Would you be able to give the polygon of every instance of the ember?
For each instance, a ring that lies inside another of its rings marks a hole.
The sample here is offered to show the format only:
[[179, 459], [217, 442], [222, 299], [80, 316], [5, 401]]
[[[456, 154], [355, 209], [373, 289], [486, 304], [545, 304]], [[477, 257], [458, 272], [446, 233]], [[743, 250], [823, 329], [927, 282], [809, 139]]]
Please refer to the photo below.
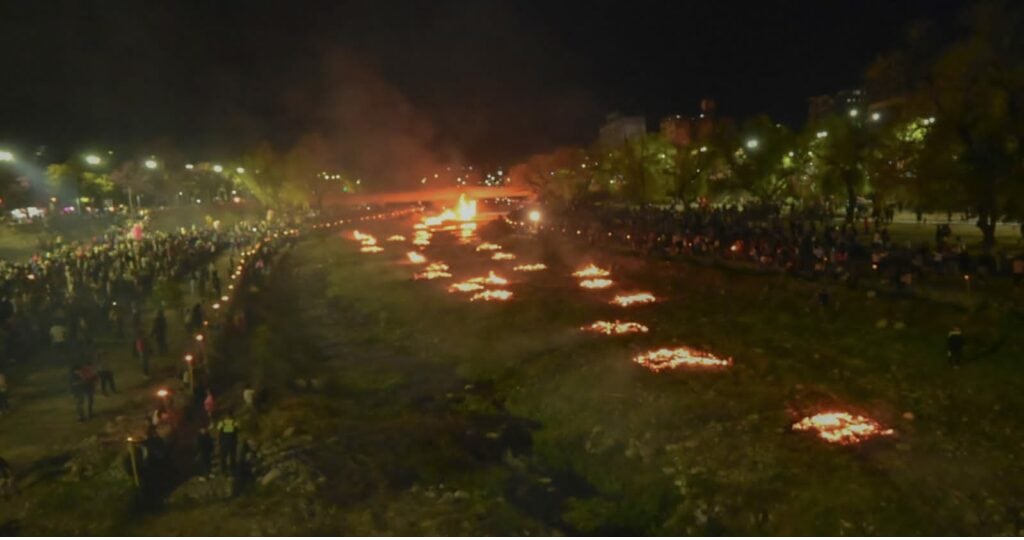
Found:
[[601, 321], [595, 322], [588, 326], [582, 327], [581, 330], [588, 331], [610, 335], [619, 335], [633, 333], [645, 333], [649, 331], [648, 326], [633, 322], [621, 322], [617, 320], [615, 322]]
[[518, 265], [513, 268], [514, 271], [530, 272], [543, 270], [547, 268], [545, 264], [539, 263], [531, 264]]
[[409, 251], [406, 255], [410, 263], [415, 264], [421, 264], [426, 263], [427, 260], [425, 256], [424, 256], [418, 252], [414, 251]]
[[792, 429], [798, 431], [816, 431], [819, 438], [831, 443], [846, 445], [862, 442], [876, 436], [886, 436], [894, 434], [894, 429], [885, 429], [877, 422], [871, 419], [841, 411], [831, 411], [816, 414], [805, 418], [793, 425]]
[[468, 282], [462, 282], [453, 284], [448, 287], [448, 292], [470, 292], [483, 290], [484, 286], [478, 283]]
[[588, 289], [603, 289], [609, 287], [613, 284], [613, 281], [608, 279], [588, 279], [582, 281], [579, 283], [580, 287]]
[[664, 348], [644, 353], [633, 358], [633, 361], [655, 372], [682, 367], [721, 368], [731, 366], [732, 358], [723, 359], [706, 352], [684, 347], [670, 349]]
[[652, 294], [645, 292], [635, 293], [623, 295], [618, 295], [610, 302], [623, 307], [627, 307], [634, 304], [642, 304], [655, 302], [656, 298]]
[[512, 292], [507, 290], [487, 290], [475, 294], [469, 299], [472, 301], [482, 300], [487, 301], [504, 301], [510, 299], [512, 296]]
[[474, 249], [477, 251], [494, 251], [501, 250], [502, 246], [497, 244], [485, 242], [479, 245]]
[[575, 277], [584, 277], [588, 278], [607, 277], [611, 274], [609, 271], [600, 268], [593, 264], [589, 264], [589, 265], [571, 274]]
[[511, 253], [501, 252], [497, 252], [492, 255], [492, 260], [513, 260], [517, 257]]

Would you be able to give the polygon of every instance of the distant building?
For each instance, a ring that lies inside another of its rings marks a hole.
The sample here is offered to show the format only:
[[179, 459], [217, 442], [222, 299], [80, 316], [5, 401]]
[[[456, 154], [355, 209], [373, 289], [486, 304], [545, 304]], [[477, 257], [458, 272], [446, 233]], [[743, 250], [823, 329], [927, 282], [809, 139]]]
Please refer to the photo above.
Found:
[[605, 123], [600, 129], [599, 136], [599, 140], [602, 145], [612, 147], [623, 145], [627, 141], [636, 138], [641, 137], [646, 134], [646, 119], [641, 116], [621, 116], [616, 113], [608, 115]]
[[696, 117], [688, 117], [681, 115], [674, 115], [666, 117], [660, 122], [660, 132], [665, 138], [676, 146], [681, 147], [689, 146], [695, 139], [709, 135], [719, 121], [716, 112], [716, 104], [714, 100], [706, 98], [701, 100], [699, 112]]

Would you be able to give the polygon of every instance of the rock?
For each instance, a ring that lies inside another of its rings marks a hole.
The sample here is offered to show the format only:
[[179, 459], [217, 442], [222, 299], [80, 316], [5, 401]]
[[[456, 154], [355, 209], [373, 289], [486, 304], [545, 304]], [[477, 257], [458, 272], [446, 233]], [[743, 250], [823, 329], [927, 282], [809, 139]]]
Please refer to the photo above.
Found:
[[259, 479], [260, 486], [265, 486], [269, 484], [278, 478], [283, 474], [282, 470], [279, 468], [274, 468], [267, 473]]

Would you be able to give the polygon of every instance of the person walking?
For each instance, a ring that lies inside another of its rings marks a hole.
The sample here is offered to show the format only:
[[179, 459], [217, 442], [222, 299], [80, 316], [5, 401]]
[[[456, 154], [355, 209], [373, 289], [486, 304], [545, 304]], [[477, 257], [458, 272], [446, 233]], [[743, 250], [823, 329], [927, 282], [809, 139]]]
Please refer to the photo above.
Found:
[[218, 436], [221, 469], [223, 473], [228, 475], [232, 475], [237, 464], [236, 460], [239, 425], [229, 411], [216, 425]]
[[947, 335], [947, 353], [950, 363], [955, 367], [959, 367], [962, 361], [965, 340], [960, 328], [955, 326]]

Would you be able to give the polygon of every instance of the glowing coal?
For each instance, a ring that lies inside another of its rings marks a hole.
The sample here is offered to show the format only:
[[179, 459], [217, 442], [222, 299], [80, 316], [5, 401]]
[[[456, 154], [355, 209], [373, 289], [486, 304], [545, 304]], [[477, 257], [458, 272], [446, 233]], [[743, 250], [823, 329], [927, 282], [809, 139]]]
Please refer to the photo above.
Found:
[[710, 353], [686, 347], [677, 348], [662, 348], [644, 353], [633, 358], [633, 361], [655, 372], [683, 367], [700, 368], [723, 368], [731, 366], [732, 358], [720, 358]]
[[571, 274], [575, 277], [584, 278], [598, 278], [610, 276], [610, 272], [604, 269], [600, 268], [593, 264], [590, 264], [585, 267]]
[[828, 411], [806, 417], [793, 425], [792, 429], [796, 431], [814, 431], [818, 437], [830, 443], [844, 445], [859, 443], [877, 436], [888, 436], [894, 434], [894, 430], [885, 428], [872, 419], [842, 411]]
[[624, 307], [636, 304], [643, 304], [655, 302], [656, 298], [650, 293], [644, 292], [636, 293], [620, 295], [616, 295], [610, 303]]
[[470, 299], [472, 301], [476, 301], [480, 300], [487, 301], [505, 301], [509, 299], [513, 296], [513, 292], [506, 290], [484, 290], [486, 291], [479, 292], [473, 295]]
[[617, 320], [613, 322], [603, 321], [597, 321], [587, 326], [581, 328], [581, 330], [609, 335], [620, 335], [634, 333], [645, 333], [650, 330], [647, 326], [634, 322], [621, 322]]

